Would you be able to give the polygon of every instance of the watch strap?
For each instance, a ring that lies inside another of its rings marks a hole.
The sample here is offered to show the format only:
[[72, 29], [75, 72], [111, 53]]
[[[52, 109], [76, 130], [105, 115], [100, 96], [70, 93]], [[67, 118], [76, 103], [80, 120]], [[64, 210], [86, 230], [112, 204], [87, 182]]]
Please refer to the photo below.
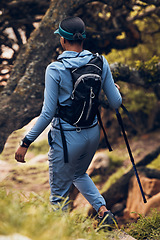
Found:
[[25, 137], [25, 138], [21, 140], [21, 142], [20, 146], [23, 147], [28, 148], [29, 146], [32, 142]]

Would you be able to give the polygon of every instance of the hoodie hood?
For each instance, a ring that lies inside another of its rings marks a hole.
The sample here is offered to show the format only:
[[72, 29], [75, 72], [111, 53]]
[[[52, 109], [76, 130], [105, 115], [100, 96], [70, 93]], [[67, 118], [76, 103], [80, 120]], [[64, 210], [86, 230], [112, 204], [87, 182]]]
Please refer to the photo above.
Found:
[[88, 63], [92, 57], [93, 55], [90, 51], [86, 50], [81, 51], [83, 52], [78, 53], [74, 51], [65, 51], [60, 55], [59, 56], [57, 59], [57, 60], [62, 61], [65, 67], [68, 68], [75, 68], [80, 67]]

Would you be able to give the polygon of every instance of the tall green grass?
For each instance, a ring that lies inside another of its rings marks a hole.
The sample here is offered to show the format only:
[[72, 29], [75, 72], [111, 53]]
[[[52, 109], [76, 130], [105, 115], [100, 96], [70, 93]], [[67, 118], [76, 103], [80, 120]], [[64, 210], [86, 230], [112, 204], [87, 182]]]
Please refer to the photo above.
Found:
[[24, 194], [16, 191], [7, 193], [5, 189], [0, 189], [0, 235], [9, 235], [14, 233], [18, 233], [28, 237], [34, 240], [75, 240], [79, 238], [83, 238], [89, 240], [98, 240], [107, 239], [107, 234], [112, 234], [103, 231], [97, 232], [94, 225], [97, 222], [93, 219], [89, 218], [83, 214], [83, 208], [81, 214], [76, 213], [62, 212], [61, 207], [58, 211], [54, 211], [48, 200], [49, 193], [45, 193], [45, 195], [38, 195], [33, 192], [29, 194]]
[[153, 240], [160, 240], [160, 211], [159, 213], [156, 209], [152, 210], [150, 215], [146, 217], [139, 215], [140, 217], [137, 222], [138, 223], [133, 223], [128, 225], [128, 230], [126, 230], [128, 234], [129, 234], [138, 240], [144, 240], [142, 239]]

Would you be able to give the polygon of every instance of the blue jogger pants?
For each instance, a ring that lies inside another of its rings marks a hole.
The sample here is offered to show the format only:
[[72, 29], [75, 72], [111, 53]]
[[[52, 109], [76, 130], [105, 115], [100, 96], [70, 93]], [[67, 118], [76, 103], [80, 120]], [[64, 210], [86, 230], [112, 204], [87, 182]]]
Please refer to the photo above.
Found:
[[65, 136], [67, 144], [69, 162], [67, 163], [64, 162], [63, 147], [62, 141], [59, 129], [51, 128], [50, 148], [48, 156], [49, 158], [49, 177], [51, 192], [50, 200], [52, 204], [57, 204], [63, 199], [68, 197], [70, 187], [73, 182], [76, 187], [89, 202], [97, 212], [102, 205], [106, 205], [104, 198], [102, 197], [97, 188], [91, 179], [86, 172], [97, 149], [99, 142], [100, 132], [98, 124], [91, 128], [87, 129], [83, 129], [78, 132], [76, 130], [72, 131], [64, 131]]

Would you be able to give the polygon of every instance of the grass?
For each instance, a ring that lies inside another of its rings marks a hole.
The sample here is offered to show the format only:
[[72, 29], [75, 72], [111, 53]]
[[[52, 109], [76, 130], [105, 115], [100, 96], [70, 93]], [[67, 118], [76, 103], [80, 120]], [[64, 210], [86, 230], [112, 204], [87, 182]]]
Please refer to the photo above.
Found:
[[104, 183], [102, 188], [100, 192], [103, 193], [108, 190], [111, 185], [115, 183], [118, 179], [120, 179], [121, 176], [125, 173], [126, 169], [123, 167], [120, 168], [114, 173], [110, 176], [108, 180]]
[[148, 163], [147, 167], [156, 169], [160, 170], [160, 153], [159, 156], [153, 161], [149, 164]]
[[28, 150], [31, 152], [32, 152], [36, 155], [41, 154], [39, 153], [44, 154], [48, 153], [49, 149], [48, 140], [46, 139], [39, 141], [32, 144]]
[[105, 236], [110, 235], [112, 233], [101, 231], [97, 232], [94, 225], [96, 223], [95, 220], [85, 216], [83, 213], [79, 214], [66, 212], [62, 212], [61, 208], [55, 212], [50, 204], [48, 200], [49, 194], [44, 194], [38, 195], [33, 192], [28, 195], [26, 195], [21, 192], [16, 191], [8, 192], [4, 189], [0, 189], [0, 235], [10, 235], [16, 233], [18, 233], [28, 237], [34, 240], [71, 240], [75, 240], [79, 238], [83, 238], [89, 240], [96, 240], [109, 239]]
[[117, 169], [122, 166], [124, 161], [124, 157], [119, 156], [116, 154], [112, 152], [113, 153], [108, 152], [110, 153], [107, 153], [110, 159], [110, 163], [109, 170], [112, 171], [116, 170]]
[[125, 231], [133, 237], [137, 239], [137, 240], [150, 239], [156, 240], [160, 240], [160, 212], [159, 212], [156, 210], [152, 210], [150, 215], [146, 217], [139, 215], [140, 217], [137, 222], [138, 223], [134, 223], [130, 224], [127, 226], [129, 228]]
[[[97, 224], [96, 220], [89, 217], [82, 211], [81, 213], [76, 213], [76, 211], [70, 213], [66, 211], [67, 212], [62, 212], [61, 207], [58, 211], [54, 211], [48, 200], [49, 196], [49, 192], [38, 194], [31, 192], [28, 194], [18, 191], [6, 191], [5, 188], [0, 188], [0, 235], [11, 235], [17, 233], [28, 237], [34, 240], [74, 240], [82, 238], [88, 240], [116, 239], [118, 235], [118, 229], [116, 233], [114, 232], [108, 232], [102, 228], [99, 232], [97, 229]], [[138, 240], [146, 239], [151, 240], [151, 239], [158, 240], [160, 239], [160, 213], [153, 209], [150, 215], [151, 216], [143, 217], [142, 214], [136, 223], [127, 224], [125, 231], [133, 237]]]
[[[75, 240], [81, 238], [88, 240], [110, 239], [107, 237], [111, 234], [102, 230], [100, 231], [96, 231], [95, 226], [97, 224], [94, 219], [88, 218], [84, 209], [80, 213], [77, 211], [63, 213], [61, 209], [55, 212], [49, 202], [49, 184], [47, 183], [48, 179], [48, 165], [45, 163], [36, 164], [14, 165], [11, 172], [7, 177], [5, 182], [1, 182], [0, 187], [0, 235], [8, 235], [18, 233], [26, 236], [34, 240]], [[144, 217], [140, 215], [140, 219], [136, 223], [128, 225], [126, 231], [131, 235], [137, 239], [148, 239], [160, 240], [160, 213], [155, 211], [148, 217]], [[117, 154], [109, 153], [110, 165], [108, 172], [107, 172], [110, 176], [106, 183], [102, 187], [101, 192], [105, 191], [123, 175], [127, 168], [123, 167], [124, 154], [122, 159]], [[48, 150], [48, 145], [47, 141], [40, 141], [33, 144], [31, 149], [34, 155], [41, 153], [45, 154]], [[8, 147], [2, 157], [8, 161], [12, 161], [13, 157], [12, 157], [17, 140], [15, 141], [17, 137], [17, 133], [11, 140], [13, 144], [13, 148], [11, 152], [8, 152]], [[160, 156], [147, 166], [153, 168], [160, 169]], [[97, 175], [92, 179], [97, 183], [101, 182], [101, 176]], [[32, 191], [36, 186], [41, 186], [37, 189], [38, 194]], [[24, 192], [15, 189], [20, 187]], [[6, 190], [4, 186], [8, 189], [14, 189], [14, 191]]]

